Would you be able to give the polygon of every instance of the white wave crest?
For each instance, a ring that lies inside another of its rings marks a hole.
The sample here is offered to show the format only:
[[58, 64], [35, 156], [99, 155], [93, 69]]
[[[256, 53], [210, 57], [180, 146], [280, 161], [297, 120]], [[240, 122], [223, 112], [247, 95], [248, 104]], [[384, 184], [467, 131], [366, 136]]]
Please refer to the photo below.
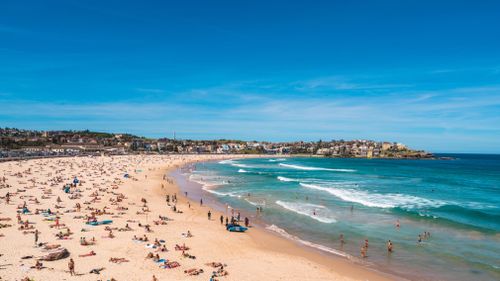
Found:
[[267, 226], [266, 229], [274, 232], [277, 233], [286, 238], [297, 242], [307, 246], [315, 248], [320, 250], [326, 252], [340, 256], [350, 259], [353, 259], [353, 257], [343, 252], [327, 247], [323, 245], [317, 244], [309, 241], [303, 240], [296, 236], [292, 235], [288, 233], [284, 230], [273, 224], [274, 225]]
[[218, 179], [220, 177], [213, 177], [207, 176], [201, 177], [198, 175], [192, 174], [188, 177], [190, 181], [195, 182], [201, 185], [203, 190], [213, 194], [221, 196], [226, 196], [242, 198], [240, 197], [242, 196], [234, 193], [224, 192], [214, 190], [218, 187], [223, 185], [227, 185], [229, 182], [229, 180], [208, 181], [204, 179], [207, 178], [213, 179], [217, 178]]
[[432, 200], [409, 195], [397, 194], [384, 194], [370, 193], [366, 191], [351, 189], [342, 189], [338, 188], [321, 186], [312, 184], [300, 183], [300, 185], [307, 188], [319, 190], [327, 192], [345, 201], [361, 204], [368, 207], [389, 208], [399, 207], [410, 208], [435, 207], [446, 205], [446, 202], [437, 200]]
[[231, 166], [243, 168], [251, 168], [251, 166], [245, 164], [235, 163], [231, 163]]
[[266, 204], [264, 200], [263, 201], [259, 203], [260, 202], [254, 202], [247, 199], [244, 200], [246, 201], [250, 204], [254, 206], [265, 206]]
[[289, 182], [297, 182], [300, 180], [285, 177], [281, 176], [279, 176], [276, 178], [280, 181]]
[[238, 172], [239, 173], [246, 173], [249, 172], [243, 169], [239, 169]]
[[335, 223], [336, 221], [329, 212], [329, 210], [323, 206], [319, 205], [311, 204], [307, 203], [289, 202], [285, 202], [279, 200], [275, 203], [288, 210], [302, 215], [307, 216], [323, 223]]
[[270, 159], [267, 161], [271, 162], [275, 162], [284, 161], [287, 159], [283, 158], [278, 158], [274, 159]]
[[202, 189], [207, 192], [220, 196], [225, 197], [225, 196], [241, 198], [242, 196], [238, 194], [230, 192], [225, 192], [217, 191], [214, 187], [213, 185], [203, 185]]
[[327, 171], [346, 172], [354, 172], [357, 170], [349, 169], [336, 169], [330, 168], [314, 167], [295, 165], [289, 164], [279, 163], [279, 165], [284, 167], [302, 170], [319, 171]]

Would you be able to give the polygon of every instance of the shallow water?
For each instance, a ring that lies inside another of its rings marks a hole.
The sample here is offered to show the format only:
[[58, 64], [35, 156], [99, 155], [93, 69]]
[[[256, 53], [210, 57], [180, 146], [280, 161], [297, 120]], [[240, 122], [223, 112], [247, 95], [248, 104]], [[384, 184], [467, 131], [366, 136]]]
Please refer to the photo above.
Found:
[[[362, 259], [365, 264], [412, 279], [425, 280], [500, 280], [500, 155], [453, 155], [456, 160], [411, 160], [300, 158], [229, 160], [199, 164], [188, 175], [189, 179], [203, 185], [203, 189], [235, 209], [254, 214], [254, 218], [265, 221], [269, 229], [289, 238], [330, 253], [344, 255], [354, 260], [360, 260], [360, 249], [365, 239], [369, 239], [368, 258]], [[389, 255], [386, 249], [386, 240], [391, 240], [394, 245], [394, 252]], [[418, 235], [430, 231], [430, 237], [418, 242]], [[340, 243], [339, 234], [344, 234], [345, 244]], [[258, 206], [264, 208], [262, 213], [255, 212]], [[395, 226], [399, 219], [400, 227]]]

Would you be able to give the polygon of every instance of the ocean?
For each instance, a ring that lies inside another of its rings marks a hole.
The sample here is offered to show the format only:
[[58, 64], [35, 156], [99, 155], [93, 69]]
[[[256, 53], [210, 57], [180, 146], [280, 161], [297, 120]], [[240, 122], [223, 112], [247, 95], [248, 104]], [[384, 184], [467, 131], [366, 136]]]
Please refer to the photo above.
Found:
[[[191, 181], [199, 183], [202, 187], [201, 197], [216, 199], [219, 205], [229, 206], [249, 216], [251, 221], [257, 221], [270, 231], [329, 254], [342, 256], [360, 264], [413, 280], [500, 280], [500, 155], [439, 155], [453, 158], [449, 160], [348, 159], [330, 158], [264, 158], [229, 160], [201, 163], [183, 173]], [[367, 258], [361, 258], [360, 250], [368, 238]], [[393, 245], [393, 253], [388, 253], [386, 244], [389, 239]], [[262, 212], [257, 212], [258, 207], [262, 207]], [[340, 234], [344, 236], [342, 244]]]

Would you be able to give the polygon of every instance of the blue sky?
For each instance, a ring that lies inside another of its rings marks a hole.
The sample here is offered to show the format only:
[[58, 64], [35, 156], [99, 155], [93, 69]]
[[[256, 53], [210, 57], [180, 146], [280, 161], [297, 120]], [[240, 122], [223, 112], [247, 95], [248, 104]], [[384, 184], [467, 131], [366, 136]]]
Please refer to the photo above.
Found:
[[7, 1], [0, 3], [0, 126], [47, 130], [52, 129], [86, 129], [116, 132], [128, 132], [152, 137], [169, 136], [176, 130], [178, 137], [200, 139], [229, 138], [278, 141], [332, 139], [366, 139], [398, 141], [416, 148], [437, 152], [483, 152], [500, 153], [500, 1], [248, 1], [244, 4], [237, 1], [118, 1]]

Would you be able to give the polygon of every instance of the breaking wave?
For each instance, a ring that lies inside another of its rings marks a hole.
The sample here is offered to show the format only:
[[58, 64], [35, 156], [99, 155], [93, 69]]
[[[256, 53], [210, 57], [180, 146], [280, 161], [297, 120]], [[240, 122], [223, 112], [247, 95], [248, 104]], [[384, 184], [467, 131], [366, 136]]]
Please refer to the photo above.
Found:
[[266, 227], [266, 229], [274, 232], [286, 238], [297, 242], [304, 245], [318, 249], [322, 251], [326, 252], [347, 258], [351, 260], [353, 259], [353, 257], [347, 253], [330, 248], [323, 245], [317, 244], [309, 241], [303, 240], [296, 236], [290, 234], [284, 230], [273, 224], [271, 225]]
[[335, 169], [331, 168], [313, 167], [296, 165], [280, 163], [277, 165], [284, 167], [302, 170], [319, 171], [327, 171], [346, 172], [354, 172], [357, 170], [349, 169]]
[[282, 207], [290, 211], [303, 215], [324, 223], [335, 223], [336, 221], [329, 213], [328, 215], [329, 210], [323, 206], [319, 205], [311, 204], [307, 203], [285, 202], [279, 200], [275, 202]]
[[370, 193], [365, 191], [352, 189], [343, 189], [330, 187], [326, 187], [312, 184], [300, 183], [301, 186], [312, 189], [324, 191], [329, 193], [345, 201], [361, 204], [368, 207], [389, 208], [393, 208], [398, 207], [416, 209], [414, 208], [433, 207], [438, 207], [446, 205], [447, 202], [436, 200], [432, 200], [409, 195], [397, 194], [384, 194]]
[[289, 182], [297, 182], [300, 180], [285, 177], [281, 176], [279, 176], [276, 178], [280, 181]]

